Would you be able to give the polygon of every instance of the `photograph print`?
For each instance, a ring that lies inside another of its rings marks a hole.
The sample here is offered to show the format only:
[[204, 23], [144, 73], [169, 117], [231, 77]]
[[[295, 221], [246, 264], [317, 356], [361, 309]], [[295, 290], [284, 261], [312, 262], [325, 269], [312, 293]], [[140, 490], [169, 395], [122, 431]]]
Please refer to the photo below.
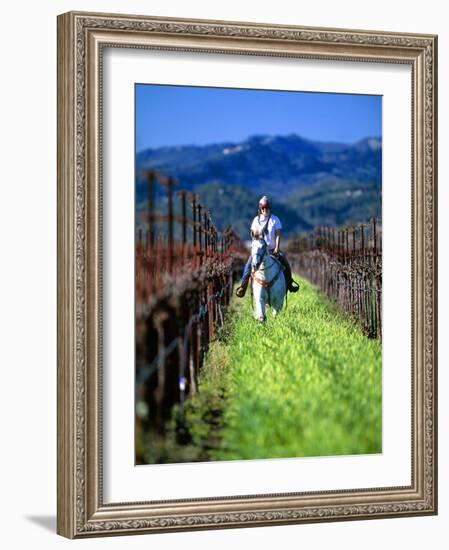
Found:
[[135, 84], [135, 464], [152, 464], [382, 454], [382, 97], [375, 95], [163, 85], [146, 83]]

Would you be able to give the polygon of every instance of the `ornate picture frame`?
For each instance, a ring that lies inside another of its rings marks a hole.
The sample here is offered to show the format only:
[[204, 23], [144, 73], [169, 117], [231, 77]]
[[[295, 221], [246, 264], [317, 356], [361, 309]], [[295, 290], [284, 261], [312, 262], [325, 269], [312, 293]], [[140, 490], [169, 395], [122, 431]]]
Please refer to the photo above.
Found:
[[[70, 12], [58, 17], [58, 515], [57, 532], [68, 538], [329, 521], [428, 515], [437, 514], [437, 142], [437, 36], [428, 35], [313, 28], [245, 23]], [[412, 177], [411, 276], [412, 280], [411, 343], [411, 447], [410, 451], [411, 485], [403, 486], [279, 493], [262, 493], [242, 496], [222, 495], [203, 498], [154, 500], [150, 494], [145, 502], [104, 502], [103, 393], [103, 257], [102, 58], [105, 48], [120, 48], [227, 55], [256, 56], [408, 65], [411, 69]]]

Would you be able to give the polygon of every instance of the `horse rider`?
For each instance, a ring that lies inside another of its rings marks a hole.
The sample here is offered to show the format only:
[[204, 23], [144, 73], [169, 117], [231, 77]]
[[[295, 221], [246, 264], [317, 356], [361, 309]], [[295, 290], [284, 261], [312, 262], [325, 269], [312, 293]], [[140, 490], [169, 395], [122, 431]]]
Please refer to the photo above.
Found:
[[[291, 268], [285, 255], [280, 250], [280, 242], [282, 225], [278, 217], [271, 213], [271, 205], [267, 196], [263, 196], [259, 202], [258, 214], [254, 219], [251, 226], [251, 233], [252, 237], [257, 234], [262, 235], [266, 242], [268, 247], [269, 253], [275, 256], [280, 262], [283, 267], [287, 290], [293, 293], [299, 291], [299, 286], [292, 278]], [[245, 266], [241, 283], [235, 292], [238, 297], [243, 298], [246, 292], [252, 268], [250, 256]]]

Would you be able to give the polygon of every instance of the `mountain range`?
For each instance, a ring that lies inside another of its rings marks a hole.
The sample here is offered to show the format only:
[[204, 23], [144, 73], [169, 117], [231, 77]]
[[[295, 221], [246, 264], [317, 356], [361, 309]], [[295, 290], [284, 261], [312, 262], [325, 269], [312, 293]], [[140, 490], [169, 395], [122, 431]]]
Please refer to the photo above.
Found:
[[[145, 181], [142, 176], [145, 170], [155, 169], [175, 178], [178, 182], [177, 188], [197, 192], [201, 201], [210, 210], [216, 226], [220, 229], [229, 224], [233, 225], [243, 238], [248, 238], [250, 224], [257, 211], [258, 198], [267, 194], [273, 203], [273, 212], [280, 217], [284, 227], [284, 237], [309, 230], [316, 225], [343, 225], [361, 222], [381, 214], [382, 141], [377, 137], [368, 137], [353, 144], [329, 143], [308, 140], [293, 134], [285, 136], [254, 135], [239, 143], [226, 142], [201, 146], [188, 145], [148, 149], [136, 154], [136, 187], [137, 213], [144, 211], [147, 189]], [[163, 210], [164, 193], [161, 188], [157, 194], [157, 202]]]

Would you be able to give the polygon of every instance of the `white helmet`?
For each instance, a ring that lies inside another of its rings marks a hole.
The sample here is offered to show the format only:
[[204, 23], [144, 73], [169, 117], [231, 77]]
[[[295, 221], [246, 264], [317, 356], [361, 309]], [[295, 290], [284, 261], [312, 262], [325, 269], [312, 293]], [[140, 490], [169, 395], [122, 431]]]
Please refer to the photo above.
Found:
[[267, 196], [263, 196], [259, 201], [259, 209], [263, 208], [261, 207], [266, 207], [271, 209], [271, 205], [269, 200]]

